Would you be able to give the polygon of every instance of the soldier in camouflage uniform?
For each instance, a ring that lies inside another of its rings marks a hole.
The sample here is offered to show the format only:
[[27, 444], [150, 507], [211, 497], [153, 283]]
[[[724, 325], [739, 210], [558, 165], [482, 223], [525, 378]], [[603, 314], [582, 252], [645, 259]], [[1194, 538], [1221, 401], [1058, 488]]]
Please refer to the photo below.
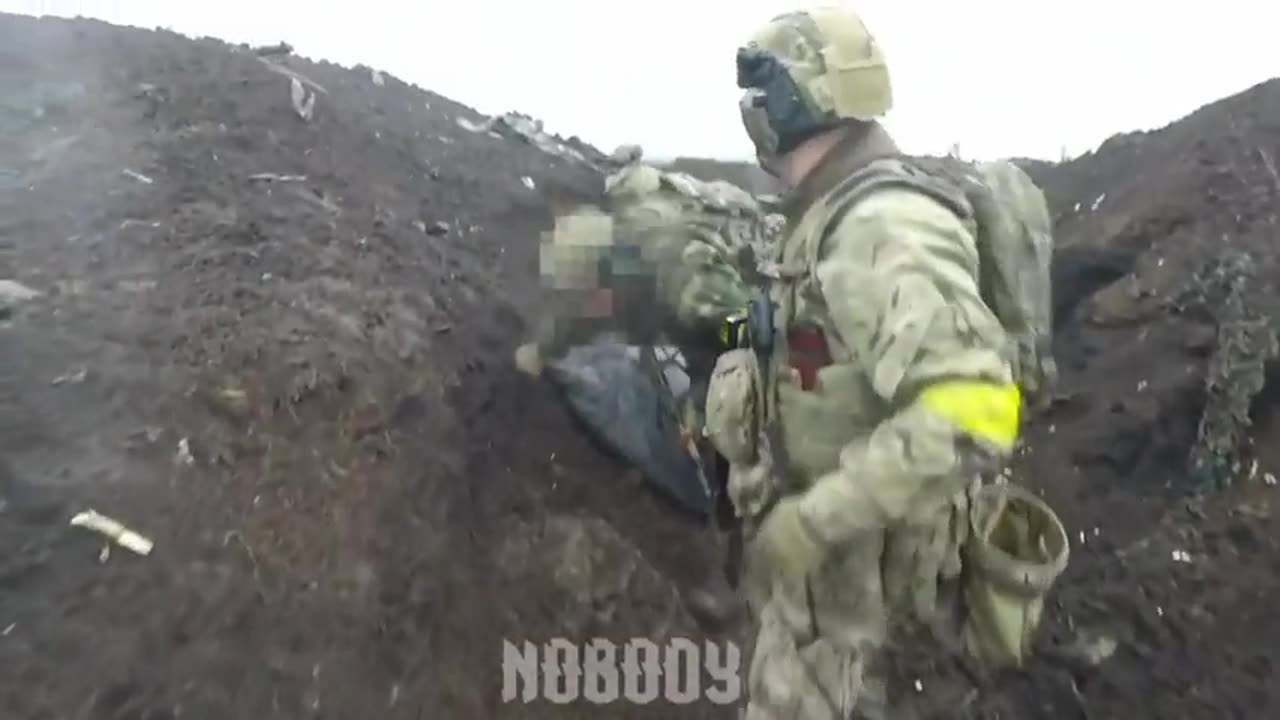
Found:
[[[910, 162], [876, 120], [892, 106], [889, 79], [881, 50], [858, 17], [842, 10], [815, 10], [776, 17], [738, 52], [743, 119], [762, 165], [788, 185], [779, 273], [770, 286], [773, 335], [719, 357], [705, 407], [708, 434], [732, 466], [728, 490], [749, 531], [748, 600], [759, 622], [748, 682], [748, 718], [848, 718], [855, 710], [878, 715], [863, 683], [864, 665], [895, 623], [912, 618], [934, 623], [942, 611], [941, 590], [958, 583], [970, 609], [957, 636], [972, 655], [989, 665], [1018, 664], [1026, 657], [1047, 590], [1066, 565], [1066, 530], [1038, 497], [1012, 486], [981, 486], [978, 478], [1003, 468], [1018, 438], [1023, 390], [1042, 392], [1054, 373], [1044, 337], [1049, 333], [1047, 282], [1018, 285], [1027, 278], [1047, 278], [1049, 222], [1042, 194], [1011, 164], [983, 168], [984, 176], [943, 163]], [[1006, 292], [989, 293], [984, 273], [1003, 270], [991, 247], [1017, 250], [1034, 268], [1004, 274]], [[1021, 202], [1018, 214], [1000, 204]]]
[[[544, 318], [534, 340], [521, 349], [520, 366], [536, 375], [544, 359], [553, 356], [601, 331], [620, 331], [633, 343], [645, 345], [665, 340], [681, 349], [691, 378], [705, 381], [721, 348], [715, 337], [724, 318], [745, 308], [750, 284], [743, 271], [769, 262], [782, 224], [780, 216], [767, 210], [749, 193], [726, 181], [703, 181], [685, 173], [662, 170], [642, 161], [642, 150], [636, 145], [622, 145], [610, 155], [611, 172], [605, 178], [605, 208], [563, 216], [543, 244], [544, 274], [563, 291], [577, 289], [569, 297], [599, 300], [585, 303], [563, 302]], [[646, 237], [645, 258], [634, 258], [644, 270], [621, 270], [626, 261], [615, 252], [628, 243], [592, 239], [588, 226], [606, 234], [614, 228], [635, 238]], [[661, 274], [659, 291], [669, 293], [659, 301], [652, 297], [654, 286], [650, 280], [658, 264], [673, 271]], [[629, 293], [622, 276], [641, 277], [642, 292]], [[600, 265], [607, 265], [614, 282], [600, 276]], [[578, 312], [575, 308], [603, 306], [603, 311]]]
[[1019, 436], [1023, 404], [1043, 401], [1055, 373], [1048, 349], [1050, 227], [1043, 196], [1026, 175], [1008, 163], [977, 166], [904, 157], [877, 121], [891, 106], [889, 78], [880, 49], [859, 18], [841, 10], [815, 10], [776, 17], [738, 52], [743, 119], [763, 166], [790, 186], [781, 206], [787, 222], [761, 294], [752, 292], [728, 251], [694, 224], [671, 222], [658, 213], [608, 215], [595, 210], [561, 218], [551, 242], [564, 258], [594, 247], [596, 256], [629, 257], [640, 292], [611, 308], [613, 322], [637, 332], [648, 318], [672, 334], [730, 339], [716, 330], [748, 304], [752, 321], [734, 349], [718, 348], [705, 404], [705, 433], [730, 466], [727, 490], [746, 531], [746, 598], [758, 624], [749, 673], [747, 718], [834, 719], [882, 713], [863, 678], [867, 661], [899, 622], [957, 620], [953, 639], [985, 666], [1020, 665], [1026, 657], [1048, 592], [1069, 558], [1066, 530], [1042, 499], [1013, 485], [981, 483], [1003, 469]]
[[[710, 451], [700, 433], [707, 381], [717, 357], [725, 348], [719, 334], [726, 317], [740, 315], [749, 300], [749, 285], [743, 273], [771, 257], [783, 221], [739, 187], [723, 181], [706, 182], [684, 173], [665, 171], [643, 162], [639, 146], [623, 144], [608, 157], [604, 208], [585, 208], [558, 218], [555, 229], [542, 238], [542, 268], [546, 284], [554, 291], [552, 303], [529, 342], [517, 349], [516, 364], [523, 372], [540, 375], [546, 361], [607, 331], [648, 350], [654, 344], [677, 346], [690, 386], [677, 406], [684, 449], [702, 461], [710, 460]], [[714, 582], [689, 594], [690, 609], [701, 619], [722, 623], [735, 611], [736, 603]], [[723, 520], [730, 513], [714, 468], [708, 465], [716, 492], [712, 513]], [[625, 252], [643, 246], [642, 254]]]

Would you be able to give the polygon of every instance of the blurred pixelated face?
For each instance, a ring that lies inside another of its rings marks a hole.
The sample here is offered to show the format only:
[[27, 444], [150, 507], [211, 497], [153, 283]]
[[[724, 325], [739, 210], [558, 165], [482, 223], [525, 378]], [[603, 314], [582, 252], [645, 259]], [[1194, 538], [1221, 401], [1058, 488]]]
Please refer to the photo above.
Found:
[[613, 291], [608, 288], [598, 288], [593, 290], [588, 290], [581, 302], [581, 312], [584, 317], [597, 318], [604, 318], [614, 316]]
[[578, 213], [557, 218], [555, 229], [543, 235], [540, 251], [540, 269], [544, 284], [552, 290], [580, 290], [600, 287], [600, 263], [605, 256], [611, 240], [612, 222], [608, 215], [601, 213]]
[[579, 317], [596, 318], [609, 317], [613, 312], [613, 295], [610, 285], [610, 259], [613, 249], [613, 222], [607, 214], [596, 212], [579, 212], [558, 218], [554, 230], [543, 235], [540, 251], [540, 271], [543, 286], [553, 292], [554, 303], [564, 311]]

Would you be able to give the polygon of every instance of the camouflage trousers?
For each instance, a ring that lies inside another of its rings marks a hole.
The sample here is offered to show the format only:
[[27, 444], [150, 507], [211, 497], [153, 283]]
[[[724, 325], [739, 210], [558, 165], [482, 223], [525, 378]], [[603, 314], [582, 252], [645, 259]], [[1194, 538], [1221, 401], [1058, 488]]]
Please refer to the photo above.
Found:
[[844, 647], [830, 641], [820, 638], [801, 646], [797, 644], [794, 633], [766, 608], [761, 616], [747, 682], [749, 698], [744, 720], [849, 720], [854, 717], [875, 720], [883, 716], [877, 710], [885, 703], [883, 683], [869, 681], [865, 674], [868, 651]]
[[887, 631], [879, 569], [879, 557], [884, 537], [874, 532], [827, 565], [802, 588], [773, 587], [765, 596], [757, 592], [748, 600], [757, 626], [747, 679], [748, 704], [744, 716], [745, 720], [875, 720], [882, 717], [885, 700], [884, 684], [877, 674], [868, 672]]
[[960, 549], [963, 540], [968, 498], [981, 484], [976, 480], [970, 489], [957, 493], [952, 502], [921, 517], [917, 524], [903, 524], [890, 529], [867, 531], [831, 551], [821, 568], [797, 588], [759, 580], [772, 575], [771, 568], [746, 568], [745, 584], [758, 626], [747, 681], [747, 720], [878, 720], [890, 714], [886, 684], [880, 668], [880, 651], [893, 627], [901, 630], [909, 623], [924, 622], [938, 638], [959, 638], [959, 593]]

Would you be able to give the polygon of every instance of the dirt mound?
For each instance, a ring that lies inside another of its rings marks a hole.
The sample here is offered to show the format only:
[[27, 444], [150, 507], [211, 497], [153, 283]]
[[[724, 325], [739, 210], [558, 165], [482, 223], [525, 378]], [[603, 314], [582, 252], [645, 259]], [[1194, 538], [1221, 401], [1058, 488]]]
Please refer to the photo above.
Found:
[[[459, 717], [567, 715], [558, 707], [501, 706], [501, 641], [561, 635], [699, 636], [680, 599], [715, 561], [690, 524], [657, 503], [638, 481], [583, 441], [547, 388], [516, 377], [508, 363], [537, 294], [536, 242], [550, 218], [548, 201], [591, 197], [601, 189], [595, 169], [485, 127], [474, 111], [365, 68], [347, 69], [181, 37], [95, 23], [2, 16], [0, 20], [0, 235], [5, 245], [0, 273], [42, 293], [10, 310], [0, 357], [0, 447], [14, 467], [0, 488], [0, 663], [6, 670], [0, 715], [8, 718]], [[100, 559], [103, 541], [67, 520], [89, 506], [119, 519], [156, 542], [145, 559], [116, 546]], [[672, 717], [653, 707], [635, 716]]]
[[[0, 275], [41, 293], [23, 301], [1, 291], [0, 420], [0, 632], [0, 716], [8, 718], [731, 717], [714, 707], [502, 705], [500, 641], [565, 636], [703, 636], [684, 600], [714, 572], [719, 555], [707, 535], [582, 437], [548, 388], [512, 373], [509, 356], [537, 305], [536, 241], [554, 206], [600, 192], [592, 147], [543, 137], [520, 116], [489, 122], [470, 109], [378, 73], [94, 22], [0, 18]], [[1280, 470], [1270, 388], [1252, 401], [1254, 446], [1240, 449], [1241, 473], [1226, 491], [1191, 500], [1190, 453], [1216, 417], [1238, 418], [1239, 407], [1215, 401], [1235, 355], [1237, 328], [1273, 313], [1280, 85], [1273, 82], [1214, 105], [1160, 131], [1122, 136], [1072, 163], [1031, 166], [1053, 203], [1061, 248], [1055, 273], [1064, 394], [1034, 429], [1018, 473], [1058, 507], [1078, 540], [1032, 668], [974, 684], [959, 662], [923, 641], [889, 660], [901, 718], [1251, 718], [1280, 699], [1273, 680], [1280, 625], [1270, 608], [1280, 577], [1271, 474]], [[90, 506], [154, 539], [155, 551], [141, 558], [67, 522]]]
[[1226, 483], [1207, 483], [1188, 467], [1195, 447], [1222, 421], [1221, 395], [1253, 372], [1263, 379], [1265, 357], [1243, 341], [1274, 333], [1280, 179], [1274, 170], [1280, 139], [1280, 81], [1273, 81], [1209, 106], [1161, 130], [1117, 136], [1091, 154], [1066, 163], [1029, 168], [1046, 190], [1056, 218], [1057, 352], [1063, 371], [1062, 396], [1033, 429], [1018, 471], [1023, 482], [1041, 489], [1059, 510], [1076, 538], [1038, 658], [1028, 672], [1000, 679], [975, 695], [963, 670], [916, 655], [899, 659], [898, 685], [908, 695], [912, 679], [923, 675], [929, 698], [912, 709], [925, 717], [1112, 718], [1193, 718], [1260, 717], [1279, 700], [1274, 684], [1280, 621], [1268, 607], [1280, 583], [1280, 522], [1273, 510], [1280, 456], [1271, 389], [1263, 390], [1240, 413], [1254, 419], [1227, 492], [1193, 495]]

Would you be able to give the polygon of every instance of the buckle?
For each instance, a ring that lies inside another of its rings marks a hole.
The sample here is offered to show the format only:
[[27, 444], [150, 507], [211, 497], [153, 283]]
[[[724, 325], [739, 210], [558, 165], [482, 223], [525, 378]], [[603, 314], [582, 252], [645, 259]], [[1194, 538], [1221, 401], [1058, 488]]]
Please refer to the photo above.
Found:
[[744, 310], [728, 316], [722, 323], [719, 330], [719, 339], [724, 349], [735, 349], [747, 347], [749, 341], [748, 332], [748, 313]]

